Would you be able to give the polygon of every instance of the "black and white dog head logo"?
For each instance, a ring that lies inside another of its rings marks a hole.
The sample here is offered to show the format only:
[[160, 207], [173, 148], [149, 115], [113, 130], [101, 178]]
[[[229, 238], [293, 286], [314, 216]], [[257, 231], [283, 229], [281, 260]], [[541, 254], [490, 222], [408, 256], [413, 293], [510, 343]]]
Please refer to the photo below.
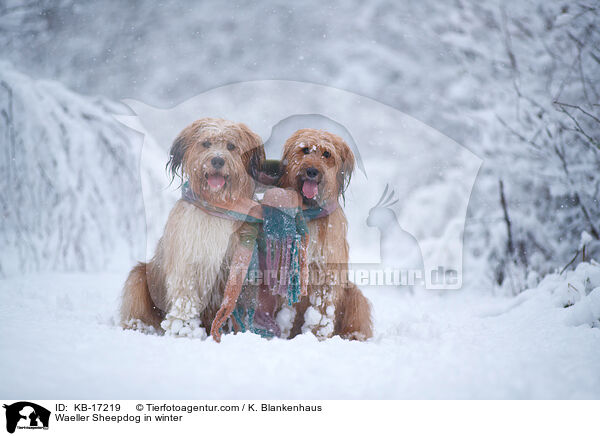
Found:
[[9, 433], [14, 433], [16, 428], [34, 429], [39, 428], [47, 429], [49, 424], [49, 420], [51, 413], [49, 410], [34, 403], [22, 401], [23, 402], [17, 402], [10, 405], [2, 405], [6, 410], [6, 428]]

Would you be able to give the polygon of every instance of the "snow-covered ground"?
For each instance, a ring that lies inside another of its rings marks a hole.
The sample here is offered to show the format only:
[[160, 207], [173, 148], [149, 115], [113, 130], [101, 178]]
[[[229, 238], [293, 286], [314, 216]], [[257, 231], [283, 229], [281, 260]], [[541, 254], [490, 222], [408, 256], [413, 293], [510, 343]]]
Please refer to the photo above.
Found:
[[442, 294], [404, 295], [393, 289], [372, 288], [366, 292], [373, 304], [376, 329], [375, 337], [366, 343], [350, 342], [335, 338], [322, 342], [307, 334], [290, 341], [277, 339], [269, 341], [251, 334], [224, 336], [222, 343], [151, 335], [121, 330], [115, 323], [115, 307], [126, 272], [98, 274], [43, 274], [0, 280], [0, 348], [4, 357], [0, 360], [0, 398], [180, 398], [333, 399], [388, 398], [600, 398], [600, 267], [582, 263], [576, 271], [547, 277], [538, 287], [511, 298], [490, 296], [488, 291], [447, 291]]

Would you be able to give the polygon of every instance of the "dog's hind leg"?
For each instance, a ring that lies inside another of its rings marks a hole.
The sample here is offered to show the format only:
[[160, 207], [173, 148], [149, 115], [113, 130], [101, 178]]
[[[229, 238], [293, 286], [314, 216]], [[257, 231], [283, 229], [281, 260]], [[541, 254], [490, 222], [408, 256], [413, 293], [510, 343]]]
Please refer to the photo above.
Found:
[[162, 330], [160, 326], [163, 316], [162, 312], [154, 305], [148, 288], [147, 273], [147, 265], [144, 263], [138, 263], [131, 271], [126, 281], [123, 291], [120, 312], [120, 321], [122, 328], [131, 329], [145, 330], [152, 326], [157, 332]]
[[354, 283], [350, 282], [345, 288], [336, 309], [336, 319], [335, 334], [347, 339], [364, 341], [372, 336], [372, 331], [371, 308], [368, 300]]

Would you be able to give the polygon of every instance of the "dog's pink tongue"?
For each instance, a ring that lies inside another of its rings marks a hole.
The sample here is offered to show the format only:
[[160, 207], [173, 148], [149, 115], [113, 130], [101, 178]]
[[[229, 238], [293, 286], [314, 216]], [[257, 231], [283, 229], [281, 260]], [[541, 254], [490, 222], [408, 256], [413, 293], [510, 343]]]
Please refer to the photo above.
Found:
[[225, 183], [225, 178], [221, 175], [210, 175], [208, 178], [208, 183], [211, 188], [217, 190], [215, 189], [220, 189]]
[[309, 199], [313, 198], [317, 195], [318, 191], [318, 186], [317, 182], [309, 180], [305, 180], [303, 184], [302, 191], [305, 197]]

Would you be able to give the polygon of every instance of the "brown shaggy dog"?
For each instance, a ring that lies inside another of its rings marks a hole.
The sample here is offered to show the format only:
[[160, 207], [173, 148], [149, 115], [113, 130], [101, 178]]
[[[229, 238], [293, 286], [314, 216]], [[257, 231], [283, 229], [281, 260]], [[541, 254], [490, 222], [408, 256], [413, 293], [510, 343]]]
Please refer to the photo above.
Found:
[[[142, 329], [151, 326], [156, 330], [179, 336], [205, 337], [215, 315], [221, 304], [230, 258], [240, 240], [235, 236], [240, 226], [239, 222], [212, 215], [184, 200], [178, 200], [168, 218], [163, 235], [159, 242], [153, 259], [147, 263], [139, 263], [130, 273], [124, 287], [121, 309], [121, 323], [124, 328]], [[220, 119], [206, 118], [196, 121], [181, 132], [172, 145], [167, 166], [173, 177], [178, 176], [187, 181], [195, 195], [210, 203], [224, 204], [252, 198], [254, 191], [253, 178], [265, 157], [261, 138], [243, 124]]]
[[349, 339], [364, 340], [372, 336], [372, 326], [370, 304], [357, 287], [347, 280], [348, 260], [347, 221], [339, 202], [349, 182], [354, 166], [354, 157], [351, 150], [341, 137], [322, 130], [303, 129], [294, 133], [285, 143], [282, 161], [282, 177], [279, 183], [281, 187], [294, 189], [300, 193], [305, 206], [312, 207], [335, 204], [336, 208], [328, 215], [308, 222], [309, 236], [308, 256], [309, 268], [308, 296], [304, 297], [293, 308], [283, 307], [277, 317], [284, 334], [291, 338], [303, 332], [310, 331], [320, 338], [328, 338], [336, 334]]

